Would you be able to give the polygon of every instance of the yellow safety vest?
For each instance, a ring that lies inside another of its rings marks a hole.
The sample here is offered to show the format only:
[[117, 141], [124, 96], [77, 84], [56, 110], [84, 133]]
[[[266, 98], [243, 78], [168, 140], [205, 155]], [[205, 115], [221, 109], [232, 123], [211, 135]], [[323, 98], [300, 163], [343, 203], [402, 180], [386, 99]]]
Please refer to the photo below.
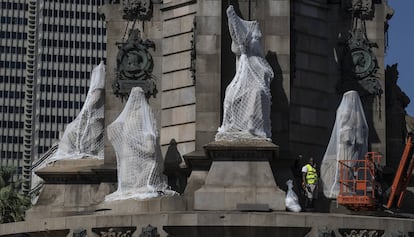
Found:
[[307, 168], [306, 179], [307, 184], [313, 184], [317, 183], [318, 176], [315, 168], [309, 164], [307, 164], [306, 167]]

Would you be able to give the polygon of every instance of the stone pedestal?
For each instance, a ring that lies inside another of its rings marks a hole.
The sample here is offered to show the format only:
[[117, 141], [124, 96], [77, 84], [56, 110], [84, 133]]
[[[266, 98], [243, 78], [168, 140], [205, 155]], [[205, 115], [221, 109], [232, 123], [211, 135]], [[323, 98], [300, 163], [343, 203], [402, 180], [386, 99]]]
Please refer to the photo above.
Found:
[[278, 146], [266, 141], [235, 142], [225, 142], [221, 141], [207, 144], [204, 148], [208, 157], [213, 161], [203, 187], [195, 192], [194, 197], [194, 210], [258, 210], [262, 211], [271, 210], [285, 210], [285, 193], [277, 187], [269, 162], [278, 156]]
[[96, 206], [95, 214], [100, 215], [125, 215], [129, 214], [133, 215], [138, 214], [147, 214], [184, 211], [187, 211], [187, 203], [184, 197], [178, 195], [174, 196], [161, 196], [159, 197], [141, 200], [129, 199], [116, 201], [106, 202], [105, 201]]
[[37, 171], [36, 174], [41, 177], [44, 181], [43, 187], [36, 204], [26, 212], [26, 219], [36, 219], [50, 217], [56, 217], [80, 215], [88, 215], [93, 214], [96, 209], [95, 206], [103, 201], [105, 196], [109, 193], [113, 192], [115, 188], [111, 183], [116, 182], [116, 174], [107, 175], [107, 173], [101, 171], [99, 167], [103, 167], [103, 160], [85, 158], [78, 160], [64, 160], [58, 161]]

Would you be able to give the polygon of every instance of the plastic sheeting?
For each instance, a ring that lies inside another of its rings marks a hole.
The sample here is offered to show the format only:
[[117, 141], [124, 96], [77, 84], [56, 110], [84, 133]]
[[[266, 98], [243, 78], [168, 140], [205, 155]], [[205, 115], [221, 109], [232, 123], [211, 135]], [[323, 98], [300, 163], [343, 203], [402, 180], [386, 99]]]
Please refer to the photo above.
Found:
[[59, 160], [80, 159], [86, 157], [101, 159], [103, 159], [104, 137], [104, 98], [105, 76], [105, 66], [102, 61], [98, 66], [93, 69], [91, 76], [90, 87], [84, 104], [79, 114], [72, 122], [68, 124], [59, 143], [57, 152], [47, 161], [49, 162]]
[[106, 196], [104, 201], [110, 201], [128, 199], [143, 199], [155, 197], [162, 195], [173, 195], [177, 193], [168, 189], [166, 176], [162, 175], [163, 169], [163, 161], [160, 148], [158, 141], [158, 133], [156, 127], [156, 122], [151, 109], [146, 100], [143, 90], [139, 87], [134, 87], [132, 90], [124, 109], [116, 120], [108, 126], [107, 130], [109, 140], [112, 144], [116, 153], [117, 160], [118, 188], [115, 192]]
[[285, 203], [287, 210], [294, 212], [300, 212], [301, 210], [301, 206], [300, 206], [298, 197], [294, 191], [293, 190], [293, 182], [292, 180], [288, 180], [286, 183], [288, 187], [288, 190], [286, 196]]
[[336, 119], [329, 143], [321, 164], [321, 178], [324, 193], [327, 198], [336, 198], [339, 193], [339, 179], [338, 160], [354, 160], [363, 159], [368, 149], [368, 127], [361, 101], [357, 92], [355, 91], [349, 91], [344, 94], [341, 102], [337, 110]]
[[246, 21], [237, 16], [232, 5], [228, 7], [227, 12], [230, 33], [232, 40], [232, 50], [238, 58], [236, 73], [233, 79], [226, 89], [224, 103], [224, 112], [222, 125], [219, 128], [215, 138], [216, 141], [225, 140], [230, 141], [234, 140], [255, 139], [263, 139], [270, 140], [271, 136], [270, 108], [271, 102], [270, 83], [273, 77], [273, 70], [263, 56], [260, 43], [262, 35], [257, 21]]

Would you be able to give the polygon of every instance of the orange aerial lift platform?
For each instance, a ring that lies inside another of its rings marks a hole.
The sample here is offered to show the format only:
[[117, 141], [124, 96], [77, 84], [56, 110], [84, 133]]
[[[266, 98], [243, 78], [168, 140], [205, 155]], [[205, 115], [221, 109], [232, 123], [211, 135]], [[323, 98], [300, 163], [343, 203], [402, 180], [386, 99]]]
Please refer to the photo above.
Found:
[[350, 209], [355, 211], [364, 210], [374, 210], [378, 205], [378, 198], [377, 196], [380, 191], [380, 185], [375, 179], [382, 155], [376, 152], [367, 152], [363, 160], [339, 160], [339, 180], [340, 190], [337, 199], [338, 204], [345, 206]]

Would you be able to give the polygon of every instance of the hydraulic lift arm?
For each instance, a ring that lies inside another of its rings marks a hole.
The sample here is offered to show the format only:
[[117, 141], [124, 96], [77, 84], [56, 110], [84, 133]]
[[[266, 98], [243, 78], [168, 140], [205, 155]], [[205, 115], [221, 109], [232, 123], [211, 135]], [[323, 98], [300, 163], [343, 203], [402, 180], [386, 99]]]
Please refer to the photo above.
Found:
[[396, 199], [397, 201], [397, 207], [401, 209], [402, 202], [414, 168], [414, 133], [409, 133], [407, 139], [406, 145], [403, 153], [395, 176], [391, 187], [391, 191], [389, 199], [386, 206], [389, 210], [393, 205]]

